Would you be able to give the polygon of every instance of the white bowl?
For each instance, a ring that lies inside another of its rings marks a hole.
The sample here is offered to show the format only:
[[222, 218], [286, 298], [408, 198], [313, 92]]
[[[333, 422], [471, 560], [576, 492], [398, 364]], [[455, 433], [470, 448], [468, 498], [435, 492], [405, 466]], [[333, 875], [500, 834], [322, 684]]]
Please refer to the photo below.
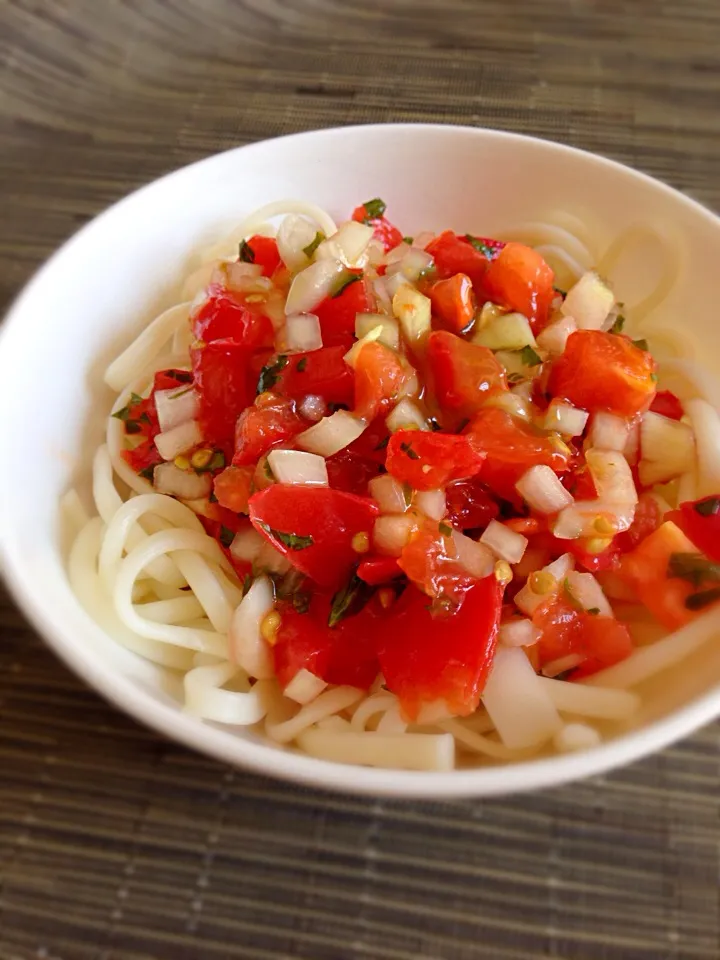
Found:
[[[549, 142], [489, 130], [425, 125], [398, 125], [332, 129], [277, 139], [219, 154], [174, 173], [132, 194], [82, 229], [42, 268], [12, 307], [0, 340], [2, 558], [7, 581], [27, 616], [66, 663], [107, 698], [146, 725], [218, 759], [262, 773], [321, 787], [371, 794], [416, 797], [486, 796], [550, 786], [608, 770], [666, 746], [720, 714], [720, 651], [710, 643], [689, 662], [645, 691], [646, 706], [633, 729], [588, 752], [531, 762], [442, 773], [399, 772], [336, 765], [273, 747], [257, 737], [205, 724], [188, 715], [158, 684], [149, 666], [108, 639], [77, 603], [66, 577], [57, 501], [72, 480], [88, 479], [90, 454], [100, 440], [111, 397], [98, 376], [107, 362], [164, 305], [174, 300], [194, 250], [261, 204], [290, 196], [313, 200], [341, 219], [359, 202], [378, 195], [388, 201], [391, 217], [406, 233], [446, 227], [492, 236], [519, 222], [540, 218], [555, 210], [572, 211], [586, 221], [600, 250], [632, 224], [649, 223], [666, 230], [683, 266], [676, 287], [658, 315], [664, 325], [687, 332], [686, 348], [702, 344], [702, 358], [717, 374], [720, 340], [717, 318], [717, 266], [720, 261], [720, 221], [696, 203], [656, 181], [610, 161]], [[640, 249], [616, 276], [620, 298], [632, 303], [658, 266], [657, 251]]]

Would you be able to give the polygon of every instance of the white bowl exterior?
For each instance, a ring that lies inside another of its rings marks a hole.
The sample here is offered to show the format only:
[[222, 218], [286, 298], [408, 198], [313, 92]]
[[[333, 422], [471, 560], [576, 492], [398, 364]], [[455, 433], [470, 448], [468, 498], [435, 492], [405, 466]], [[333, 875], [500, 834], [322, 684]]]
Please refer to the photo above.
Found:
[[[176, 701], [158, 685], [156, 669], [109, 640], [80, 607], [67, 582], [57, 502], [70, 482], [89, 475], [90, 456], [101, 439], [112, 395], [100, 382], [105, 365], [161, 307], [176, 302], [195, 250], [227, 233], [242, 217], [264, 203], [290, 197], [312, 200], [341, 221], [357, 202], [379, 195], [388, 202], [392, 219], [407, 233], [448, 227], [489, 236], [558, 209], [575, 213], [587, 223], [600, 251], [622, 231], [642, 222], [664, 231], [682, 260], [681, 278], [659, 313], [663, 325], [682, 329], [713, 373], [717, 374], [720, 334], [716, 316], [717, 265], [720, 261], [720, 221], [699, 205], [653, 180], [607, 160], [544, 141], [494, 131], [430, 125], [380, 126], [328, 130], [282, 138], [226, 152], [178, 171], [128, 197], [82, 229], [37, 274], [10, 311], [0, 338], [0, 444], [5, 468], [0, 476], [2, 551], [5, 576], [29, 617], [63, 659], [88, 682], [139, 720], [218, 759], [316, 786], [400, 797], [485, 795], [539, 788], [598, 773], [658, 749], [720, 714], [720, 654], [712, 644], [672, 680], [684, 699], [678, 704], [666, 696], [662, 683], [653, 688], [640, 728], [586, 753], [519, 764], [442, 773], [387, 771], [336, 765], [272, 747], [252, 735], [204, 724], [184, 714]], [[625, 269], [618, 295], [631, 303], [657, 263], [634, 262], [631, 277]]]

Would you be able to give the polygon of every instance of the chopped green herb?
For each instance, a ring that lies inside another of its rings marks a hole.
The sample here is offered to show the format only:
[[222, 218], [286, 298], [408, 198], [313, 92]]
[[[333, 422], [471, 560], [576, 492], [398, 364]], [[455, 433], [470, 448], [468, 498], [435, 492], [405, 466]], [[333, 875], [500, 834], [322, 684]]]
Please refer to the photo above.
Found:
[[[131, 418], [132, 408], [137, 405], [143, 402], [143, 398], [137, 394], [133, 392], [127, 405], [111, 415], [115, 418], [125, 422]], [[139, 432], [137, 431], [129, 430], [128, 432]]]
[[314, 238], [305, 248], [304, 246], [303, 251], [308, 258], [312, 258], [320, 243], [325, 239], [325, 235], [321, 231], [317, 231]]
[[618, 314], [614, 322], [608, 331], [613, 334], [620, 334], [624, 327], [626, 320], [623, 314]]
[[143, 398], [136, 393], [132, 392], [130, 398], [131, 405], [135, 405], [143, 402]]
[[649, 349], [648, 341], [643, 338], [632, 341], [634, 346], [635, 346], [639, 349], [644, 351], [648, 351]]
[[473, 248], [479, 251], [486, 257], [490, 259], [494, 256], [494, 252], [493, 248], [484, 243], [479, 239], [469, 234], [465, 234], [465, 240], [469, 242]]
[[218, 499], [215, 493], [212, 489], [208, 497], [208, 501], [211, 503], [217, 503]]
[[239, 245], [239, 260], [248, 263], [254, 263], [255, 259], [255, 253], [245, 239]]
[[341, 276], [339, 284], [331, 295], [332, 298], [336, 298], [340, 296], [347, 287], [361, 279], [361, 274], [357, 273], [350, 273], [349, 271]]
[[139, 422], [136, 420], [129, 419], [125, 421], [125, 432], [128, 434], [137, 434], [141, 432], [142, 428]]
[[413, 491], [411, 486], [407, 483], [403, 483], [402, 486], [403, 497], [406, 507], [410, 507], [412, 501], [412, 497]]
[[438, 528], [440, 532], [443, 536], [448, 537], [452, 536], [453, 531], [451, 526], [443, 521], [441, 521]]
[[307, 366], [307, 357], [303, 357], [297, 362], [296, 367], [297, 372], [303, 373]]
[[278, 381], [280, 372], [287, 366], [289, 361], [287, 355], [278, 355], [274, 362], [268, 364], [263, 367], [260, 373], [257, 386], [257, 395], [272, 389]]
[[139, 471], [139, 475], [145, 479], [151, 482], [153, 481], [155, 465], [151, 465], [146, 467]]
[[193, 389], [192, 386], [187, 386], [170, 395], [169, 399], [173, 400], [178, 398], [189, 393]]
[[369, 220], [376, 219], [382, 217], [387, 209], [386, 203], [381, 198], [375, 198], [364, 203], [363, 205], [366, 215], [363, 222], [368, 223]]
[[717, 587], [689, 595], [685, 601], [686, 608], [692, 610], [699, 610], [720, 599], [720, 587]]
[[222, 545], [228, 548], [233, 541], [235, 536], [232, 530], [222, 524], [219, 534], [219, 539]]
[[595, 616], [600, 614], [600, 608], [596, 607], [592, 607], [587, 610], [587, 613], [591, 615]]
[[307, 591], [296, 591], [292, 597], [292, 603], [295, 610], [301, 614], [306, 614], [309, 610], [311, 599], [311, 594]]
[[277, 540], [289, 549], [295, 551], [299, 551], [307, 548], [315, 544], [312, 536], [299, 535], [294, 533], [276, 530], [265, 523], [261, 521], [255, 521], [264, 531]]
[[242, 586], [242, 598], [244, 598], [248, 593], [253, 582], [253, 576], [249, 573], [245, 575]]
[[412, 245], [414, 238], [409, 236], [406, 236], [402, 238], [402, 242], [403, 242], [409, 245]]
[[697, 588], [703, 583], [720, 581], [720, 565], [709, 560], [701, 553], [672, 553], [669, 558], [667, 576], [686, 580]]
[[694, 506], [695, 511], [702, 516], [707, 517], [712, 516], [720, 512], [720, 497], [715, 496], [711, 496], [697, 502]]
[[555, 293], [563, 297], [567, 297], [567, 291], [563, 290], [563, 289], [558, 287], [558, 286], [553, 285], [553, 289]]
[[417, 460], [420, 458], [418, 453], [413, 449], [412, 445], [408, 442], [402, 442], [400, 445], [401, 451], [405, 453], [411, 460]]
[[207, 464], [200, 467], [194, 467], [195, 473], [200, 474], [217, 471], [224, 468], [226, 464], [225, 454], [220, 450], [215, 450]]
[[542, 363], [542, 359], [535, 351], [532, 347], [528, 345], [519, 351], [521, 360], [524, 365], [531, 367], [536, 366]]
[[328, 620], [328, 626], [333, 627], [346, 617], [356, 614], [366, 605], [375, 589], [362, 580], [354, 573], [347, 584], [334, 595]]
[[390, 437], [388, 435], [379, 442], [374, 449], [377, 451], [387, 448], [389, 441]]

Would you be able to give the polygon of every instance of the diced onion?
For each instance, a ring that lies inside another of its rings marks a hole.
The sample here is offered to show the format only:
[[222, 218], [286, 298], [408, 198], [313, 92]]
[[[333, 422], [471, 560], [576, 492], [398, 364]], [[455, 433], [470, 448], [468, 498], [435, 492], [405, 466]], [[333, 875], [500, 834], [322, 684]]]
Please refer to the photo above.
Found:
[[515, 485], [518, 492], [532, 508], [544, 514], [554, 514], [573, 503], [573, 497], [565, 488], [553, 470], [548, 465], [535, 465], [527, 470]]
[[454, 529], [452, 535], [458, 561], [471, 576], [482, 579], [493, 572], [495, 564], [495, 556], [491, 550], [483, 544], [475, 541]]
[[495, 352], [495, 356], [498, 361], [505, 370], [508, 376], [521, 377], [528, 379], [534, 378], [540, 371], [540, 365], [531, 366], [525, 363], [523, 359], [523, 351], [499, 350]]
[[203, 439], [199, 425], [196, 420], [188, 420], [166, 432], [157, 434], [154, 440], [156, 448], [165, 461], [172, 461], [177, 456], [198, 445]]
[[[392, 301], [399, 289], [408, 286], [412, 289], [414, 288], [400, 272], [395, 274], [387, 275], [381, 278], [383, 283], [386, 294]], [[392, 310], [392, 303], [391, 304], [391, 312]]]
[[382, 514], [403, 514], [408, 508], [402, 484], [389, 474], [385, 474], [374, 478], [369, 481], [368, 488], [370, 495], [377, 503]]
[[574, 557], [567, 552], [543, 568], [541, 572], [549, 574], [552, 578], [552, 589], [543, 594], [537, 593], [533, 590], [531, 585], [532, 581], [528, 581], [515, 596], [514, 601], [517, 607], [528, 616], [532, 616], [535, 610], [555, 592], [558, 585], [574, 567]]
[[319, 349], [323, 346], [322, 336], [319, 318], [313, 314], [296, 314], [287, 317], [283, 340], [283, 350], [289, 353], [313, 351]]
[[198, 474], [194, 472], [182, 470], [170, 462], [156, 465], [153, 475], [153, 485], [156, 492], [180, 498], [184, 500], [194, 500], [208, 497], [212, 489], [212, 480], [208, 473]]
[[417, 509], [426, 516], [433, 520], [440, 521], [446, 515], [447, 509], [445, 490], [440, 489], [418, 492], [414, 498], [414, 504]]
[[404, 337], [411, 346], [431, 330], [431, 303], [429, 299], [406, 282], [399, 286], [394, 294], [392, 302], [393, 313], [400, 323]]
[[576, 571], [569, 571], [566, 576], [567, 585], [574, 599], [586, 610], [596, 610], [599, 616], [614, 617], [613, 611], [597, 579], [590, 573], [583, 573]]
[[526, 655], [522, 649], [497, 646], [493, 663], [482, 697], [482, 701], [502, 741], [507, 747], [521, 749], [539, 746], [551, 739], [562, 726], [561, 718], [553, 702], [541, 684]]
[[246, 527], [238, 532], [235, 536], [229, 548], [231, 555], [239, 561], [253, 564], [258, 558], [267, 541], [261, 534], [252, 527]]
[[602, 738], [596, 729], [587, 724], [576, 722], [564, 725], [555, 735], [553, 741], [555, 748], [561, 753], [568, 753], [591, 749], [601, 744]]
[[563, 317], [554, 321], [545, 328], [537, 337], [537, 344], [539, 348], [554, 356], [559, 356], [564, 352], [568, 338], [577, 329], [577, 325], [571, 317]]
[[328, 486], [328, 476], [326, 463], [323, 457], [312, 453], [296, 450], [276, 450], [269, 451], [268, 459], [272, 472], [278, 482], [286, 484], [294, 484], [312, 486]]
[[308, 258], [304, 250], [314, 242], [317, 230], [316, 226], [304, 218], [295, 214], [289, 214], [284, 218], [279, 227], [276, 238], [281, 258], [290, 271], [295, 272], [308, 265]]
[[503, 410], [512, 416], [529, 423], [532, 419], [530, 402], [523, 394], [510, 391], [502, 391], [494, 394], [485, 401], [484, 406], [489, 407], [496, 407]]
[[692, 398], [685, 403], [685, 409], [690, 419], [696, 440], [697, 452], [697, 462], [696, 497], [704, 497], [716, 494], [720, 488], [720, 419], [717, 411], [707, 400], [700, 398]]
[[274, 667], [271, 649], [261, 634], [261, 623], [265, 616], [274, 608], [274, 589], [269, 578], [262, 576], [256, 578], [245, 596], [233, 614], [228, 635], [231, 657], [237, 663], [252, 677], [259, 680], [268, 679], [274, 676]]
[[643, 416], [640, 428], [640, 444], [641, 458], [639, 466], [639, 475], [642, 484], [646, 486], [670, 480], [692, 469], [695, 461], [695, 440], [692, 428], [686, 424], [660, 415], [650, 411]]
[[398, 274], [402, 275], [404, 279], [410, 282], [414, 282], [418, 280], [421, 274], [432, 266], [433, 262], [432, 256], [425, 251], [414, 247], [408, 247], [404, 245], [406, 249], [404, 256], [399, 260], [392, 262], [388, 267], [386, 273], [387, 276]]
[[290, 561], [282, 554], [269, 542], [265, 542], [255, 561], [255, 566], [260, 570], [281, 574], [287, 573], [292, 567]]
[[628, 437], [622, 452], [629, 464], [634, 465], [638, 462], [640, 447], [640, 424], [636, 422], [629, 427]]
[[521, 647], [530, 646], [536, 643], [542, 635], [542, 631], [533, 624], [530, 619], [519, 619], [511, 620], [501, 625], [499, 629], [499, 642], [505, 646], [512, 647]]
[[309, 703], [322, 693], [327, 686], [326, 682], [305, 668], [301, 668], [287, 685], [283, 691], [284, 696], [302, 705]]
[[430, 429], [428, 422], [416, 404], [410, 400], [404, 398], [395, 407], [386, 419], [386, 424], [390, 432], [394, 433], [399, 430], [416, 428], [426, 431]]
[[394, 350], [399, 350], [400, 338], [398, 322], [393, 318], [380, 314], [358, 313], [355, 320], [355, 334], [358, 339], [362, 339], [372, 331], [380, 327], [381, 331], [378, 335], [378, 340]]
[[560, 309], [565, 316], [571, 316], [575, 321], [579, 329], [601, 330], [615, 302], [614, 294], [595, 271], [590, 271], [582, 276], [578, 281], [568, 292]]
[[381, 553], [391, 556], [399, 556], [408, 542], [416, 524], [416, 520], [408, 515], [379, 516], [375, 522], [373, 529], [373, 541], [376, 549]]
[[359, 355], [365, 345], [380, 340], [383, 332], [383, 326], [379, 324], [367, 332], [362, 338], [357, 340], [347, 352], [344, 356], [344, 360], [351, 368], [355, 367]]
[[353, 267], [359, 264], [373, 236], [374, 227], [352, 220], [350, 220], [342, 224], [336, 233], [321, 243], [315, 253], [316, 259], [336, 258], [349, 267]]
[[392, 297], [387, 289], [385, 277], [377, 277], [372, 283], [372, 288], [378, 303], [377, 305], [387, 314], [392, 314]]
[[480, 538], [480, 542], [492, 551], [495, 555], [509, 563], [517, 563], [521, 560], [528, 543], [527, 537], [512, 530], [494, 519], [490, 522]]
[[578, 501], [560, 512], [554, 524], [552, 533], [559, 539], [575, 539], [579, 537], [594, 537], [603, 536], [598, 531], [596, 524], [599, 518], [605, 518], [613, 524], [616, 533], [625, 531], [631, 526], [635, 512], [635, 504], [621, 504], [598, 500], [592, 501]]
[[593, 415], [589, 430], [588, 439], [589, 447], [624, 452], [627, 443], [630, 430], [630, 425], [627, 420], [614, 414], [601, 411]]
[[198, 394], [193, 388], [176, 388], [156, 391], [154, 395], [160, 431], [167, 432], [177, 426], [195, 418], [198, 412]]
[[544, 428], [549, 431], [555, 431], [566, 437], [580, 436], [584, 430], [589, 417], [588, 413], [569, 404], [553, 402], [548, 408], [544, 420]]
[[630, 466], [622, 454], [617, 451], [609, 451], [592, 448], [586, 451], [586, 461], [600, 500], [610, 503], [624, 505], [633, 505], [637, 503], [638, 497]]
[[485, 346], [493, 350], [520, 350], [527, 346], [536, 347], [536, 341], [528, 320], [525, 316], [519, 313], [508, 313], [499, 315], [480, 328], [472, 337], [472, 342]]
[[329, 457], [348, 446], [358, 438], [366, 428], [367, 424], [343, 410], [339, 410], [323, 419], [305, 431], [297, 435], [295, 439], [298, 445], [304, 449], [324, 457]]
[[544, 567], [544, 571], [550, 573], [556, 580], [560, 581], [566, 577], [569, 571], [573, 570], [575, 562], [573, 555], [569, 553], [565, 553]]
[[309, 313], [323, 301], [335, 288], [339, 279], [347, 268], [337, 259], [325, 259], [313, 263], [295, 276], [292, 282], [285, 304], [285, 312], [286, 316]]

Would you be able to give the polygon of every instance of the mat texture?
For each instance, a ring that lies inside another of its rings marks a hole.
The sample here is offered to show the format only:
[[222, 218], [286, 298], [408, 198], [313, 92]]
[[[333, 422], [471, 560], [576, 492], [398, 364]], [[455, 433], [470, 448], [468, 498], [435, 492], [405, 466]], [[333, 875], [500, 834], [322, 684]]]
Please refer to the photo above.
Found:
[[[234, 772], [158, 738], [111, 709], [56, 662], [5, 596], [0, 601], [0, 960], [198, 960], [206, 958], [309, 958], [313, 960], [535, 960], [678, 960], [720, 957], [720, 727], [716, 724], [668, 751], [608, 777], [536, 796], [482, 803], [407, 804], [331, 797]], [[720, 205], [720, 10], [719, 0], [489, 0], [85, 0], [0, 0], [0, 307], [10, 299], [39, 263], [78, 226], [131, 189], [173, 168], [230, 146], [293, 131], [372, 121], [432, 121], [492, 126], [549, 137], [615, 157], [660, 177], [717, 209]]]

